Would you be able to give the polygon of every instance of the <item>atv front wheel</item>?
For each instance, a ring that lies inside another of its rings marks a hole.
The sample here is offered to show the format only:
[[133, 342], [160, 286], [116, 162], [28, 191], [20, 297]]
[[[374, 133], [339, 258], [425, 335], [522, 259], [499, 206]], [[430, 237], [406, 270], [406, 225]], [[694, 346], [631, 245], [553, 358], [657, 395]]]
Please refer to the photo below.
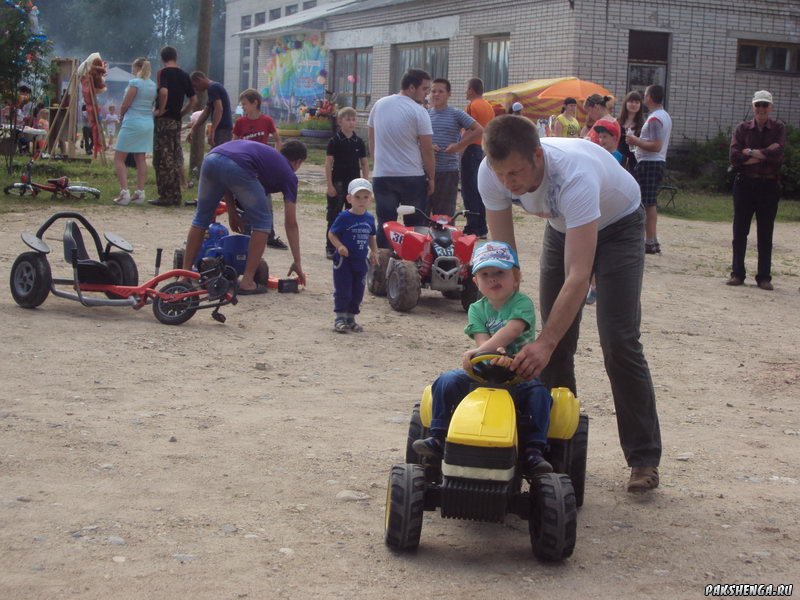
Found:
[[529, 529], [533, 553], [540, 561], [561, 561], [572, 555], [576, 541], [577, 513], [575, 494], [569, 476], [555, 473], [548, 473], [534, 478], [531, 484], [530, 496], [531, 506]]
[[425, 484], [424, 470], [422, 466], [409, 464], [393, 465], [388, 483], [385, 518], [385, 543], [394, 550], [415, 550], [419, 544], [423, 519]]
[[386, 287], [387, 271], [392, 252], [388, 249], [379, 249], [377, 257], [378, 259], [378, 265], [374, 265], [370, 264], [367, 275], [367, 286], [369, 291], [376, 296], [386, 296], [387, 291]]
[[[192, 297], [176, 301], [171, 301], [156, 297], [153, 302], [153, 311], [155, 316], [161, 323], [169, 325], [179, 325], [187, 321], [192, 318], [196, 311], [198, 302], [196, 297]], [[190, 291], [190, 285], [179, 281], [167, 284], [159, 291], [164, 294], [182, 294]]]
[[20, 255], [13, 264], [10, 275], [10, 284], [12, 297], [19, 306], [26, 308], [34, 308], [42, 304], [48, 296], [52, 281], [51, 270], [47, 258], [42, 254], [35, 252], [27, 252]]
[[466, 311], [468, 311], [470, 305], [478, 300], [481, 295], [471, 275], [469, 275], [464, 281], [460, 297], [461, 299], [462, 308]]
[[414, 308], [419, 300], [421, 288], [420, 276], [415, 263], [403, 260], [395, 260], [390, 264], [387, 277], [387, 294], [390, 305], [394, 310], [402, 312], [408, 311]]

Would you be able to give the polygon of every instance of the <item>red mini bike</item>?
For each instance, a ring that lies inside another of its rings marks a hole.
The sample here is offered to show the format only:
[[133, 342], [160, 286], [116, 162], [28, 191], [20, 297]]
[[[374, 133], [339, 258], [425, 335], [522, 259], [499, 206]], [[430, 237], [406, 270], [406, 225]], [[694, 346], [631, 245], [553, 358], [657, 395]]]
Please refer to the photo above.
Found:
[[[218, 309], [227, 304], [236, 304], [236, 272], [220, 258], [209, 259], [201, 265], [199, 272], [175, 269], [158, 274], [162, 249], [157, 250], [156, 276], [142, 284], [138, 284], [138, 269], [130, 254], [134, 249], [125, 239], [110, 233], [104, 234], [107, 244], [104, 249], [97, 232], [83, 216], [75, 212], [58, 212], [47, 219], [34, 236], [26, 232], [21, 235], [23, 242], [34, 251], [20, 254], [12, 266], [10, 278], [11, 293], [17, 304], [25, 308], [35, 308], [42, 304], [50, 292], [57, 296], [79, 302], [84, 306], [127, 306], [138, 310], [148, 304], [152, 304], [155, 316], [162, 324], [179, 325], [190, 319], [198, 309], [213, 308], [212, 317], [219, 322], [225, 322], [225, 317]], [[44, 233], [58, 219], [67, 219], [63, 236], [65, 260], [72, 266], [73, 275], [71, 279], [53, 279], [47, 256], [51, 250], [43, 240]], [[89, 257], [77, 220], [91, 236], [97, 249], [98, 261]], [[187, 281], [173, 281], [156, 290], [161, 281], [184, 277]], [[57, 288], [56, 284], [68, 286], [72, 291]], [[94, 296], [90, 293], [99, 293], [106, 297]]]
[[477, 238], [473, 235], [466, 235], [454, 224], [457, 217], [464, 215], [469, 211], [459, 211], [452, 218], [446, 215], [434, 215], [430, 217], [414, 206], [402, 205], [397, 209], [398, 215], [423, 214], [429, 226], [407, 226], [397, 221], [390, 221], [383, 224], [384, 232], [393, 249], [379, 249], [379, 265], [370, 267], [367, 278], [368, 289], [376, 296], [387, 296], [391, 307], [398, 311], [409, 311], [417, 305], [423, 287], [439, 291], [447, 298], [460, 299], [465, 312], [478, 297], [478, 291], [473, 281], [470, 266], [473, 249]]

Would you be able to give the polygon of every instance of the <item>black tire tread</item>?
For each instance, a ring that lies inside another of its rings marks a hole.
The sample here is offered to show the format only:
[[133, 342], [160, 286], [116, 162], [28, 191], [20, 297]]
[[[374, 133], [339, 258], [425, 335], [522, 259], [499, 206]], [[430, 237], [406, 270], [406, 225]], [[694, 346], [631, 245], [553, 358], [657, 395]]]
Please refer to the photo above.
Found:
[[[390, 306], [395, 310], [401, 312], [411, 311], [417, 304], [421, 293], [419, 272], [414, 262], [402, 260], [397, 260], [389, 271], [387, 277], [387, 294]], [[395, 294], [392, 290], [393, 286], [391, 281], [397, 279]]]
[[385, 536], [385, 542], [390, 548], [400, 551], [415, 550], [419, 544], [423, 519], [425, 487], [424, 470], [420, 465], [402, 464], [393, 466], [389, 478], [387, 517]]
[[534, 479], [531, 490], [532, 507], [529, 524], [530, 537], [533, 553], [539, 560], [551, 562], [564, 560], [572, 555], [576, 541], [577, 523], [577, 510], [574, 491], [568, 475], [549, 473]]
[[[51, 269], [47, 257], [37, 252], [25, 252], [17, 257], [10, 270], [10, 285], [12, 296], [16, 303], [23, 308], [35, 308], [42, 304], [49, 294], [52, 281]], [[15, 278], [19, 269], [23, 267], [24, 262], [34, 269], [34, 277], [31, 289], [26, 293], [20, 293], [15, 284]]]

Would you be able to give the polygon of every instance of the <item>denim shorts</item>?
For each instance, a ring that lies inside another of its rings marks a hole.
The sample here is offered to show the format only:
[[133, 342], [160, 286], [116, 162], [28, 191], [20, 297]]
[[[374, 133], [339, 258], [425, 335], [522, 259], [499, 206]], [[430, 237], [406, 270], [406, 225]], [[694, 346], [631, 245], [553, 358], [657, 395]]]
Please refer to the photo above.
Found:
[[192, 225], [205, 230], [213, 220], [216, 207], [227, 191], [233, 195], [244, 212], [244, 217], [254, 231], [269, 232], [273, 227], [273, 220], [271, 199], [255, 174], [244, 169], [231, 159], [219, 153], [211, 153], [205, 157], [201, 169], [198, 188], [198, 203]]

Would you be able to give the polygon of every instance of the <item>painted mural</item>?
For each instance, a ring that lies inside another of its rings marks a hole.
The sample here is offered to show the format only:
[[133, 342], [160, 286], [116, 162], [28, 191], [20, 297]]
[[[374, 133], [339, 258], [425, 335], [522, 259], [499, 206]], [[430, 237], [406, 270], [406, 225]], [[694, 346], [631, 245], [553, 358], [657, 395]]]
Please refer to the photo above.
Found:
[[326, 69], [328, 52], [324, 45], [323, 34], [301, 34], [284, 36], [276, 39], [266, 57], [267, 63], [263, 71], [265, 75], [265, 86], [260, 90], [271, 117], [284, 121], [297, 120], [298, 109], [304, 106], [314, 106], [317, 100], [324, 98], [325, 89], [328, 73]]

